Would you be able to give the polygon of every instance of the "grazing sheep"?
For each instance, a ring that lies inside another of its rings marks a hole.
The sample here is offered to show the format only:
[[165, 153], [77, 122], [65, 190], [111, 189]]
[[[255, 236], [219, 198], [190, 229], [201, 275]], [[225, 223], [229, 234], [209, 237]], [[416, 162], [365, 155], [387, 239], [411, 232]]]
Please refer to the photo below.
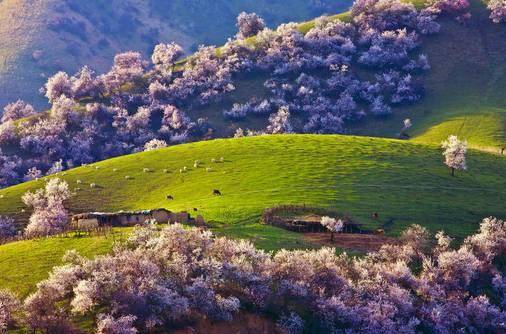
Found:
[[216, 163], [216, 159], [214, 158], [212, 158], [211, 161], [212, 163]]
[[96, 188], [97, 186], [97, 184], [95, 183], [91, 183], [90, 186], [90, 188]]
[[82, 189], [80, 187], [76, 187], [75, 190], [75, 191], [79, 191]]
[[208, 173], [213, 171], [213, 169], [209, 167], [207, 169], [206, 167], [206, 172], [208, 172]]
[[201, 160], [196, 160], [194, 163], [194, 168], [198, 168], [199, 167], [201, 162], [199, 161]]
[[78, 184], [82, 184], [82, 180], [76, 180], [77, 185]]
[[222, 196], [222, 194], [220, 190], [216, 189], [213, 190], [213, 195], [218, 196]]
[[169, 170], [167, 169], [163, 169], [163, 173], [169, 173]]
[[113, 172], [117, 172], [118, 170], [119, 169], [115, 168], [114, 167]]
[[166, 198], [168, 200], [174, 200], [174, 197], [171, 195], [167, 195]]
[[96, 171], [97, 170], [100, 169], [100, 166], [95, 166]]
[[224, 162], [224, 157], [220, 157], [219, 161], [222, 163]]
[[125, 177], [126, 181], [127, 180], [131, 179], [131, 176], [127, 175]]
[[146, 173], [150, 172], [152, 171], [148, 168], [143, 168], [143, 172]]
[[183, 169], [185, 172], [189, 169], [185, 166], [184, 165]]

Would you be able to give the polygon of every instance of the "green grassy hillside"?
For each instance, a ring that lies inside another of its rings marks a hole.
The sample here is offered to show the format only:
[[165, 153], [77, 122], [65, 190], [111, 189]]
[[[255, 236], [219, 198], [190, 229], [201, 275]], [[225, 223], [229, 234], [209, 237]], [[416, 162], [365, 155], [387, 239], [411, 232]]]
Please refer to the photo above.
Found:
[[468, 23], [462, 24], [450, 19], [443, 20], [441, 32], [424, 40], [421, 52], [428, 54], [432, 68], [428, 73], [426, 79], [426, 96], [419, 104], [399, 110], [395, 116], [386, 120], [372, 121], [352, 131], [356, 134], [393, 137], [399, 132], [404, 118], [411, 118], [414, 124], [412, 131], [415, 141], [421, 142], [438, 143], [451, 134], [467, 139], [470, 145], [476, 148], [497, 151], [506, 144], [506, 26], [502, 24], [493, 24], [488, 17], [489, 13], [481, 1], [471, 1], [472, 18]]
[[[458, 22], [453, 18], [442, 18], [440, 22], [442, 26], [440, 33], [420, 38], [422, 43], [418, 52], [427, 54], [432, 68], [423, 78], [426, 90], [424, 98], [415, 105], [396, 107], [392, 116], [385, 118], [370, 117], [349, 129], [349, 134], [396, 138], [402, 127], [402, 121], [408, 117], [415, 123], [410, 132], [416, 142], [438, 144], [452, 133], [467, 140], [472, 147], [488, 151], [499, 152], [506, 144], [506, 25], [492, 23], [484, 3], [478, 0], [471, 0], [472, 19], [464, 24]], [[254, 97], [262, 100], [268, 92], [263, 86], [266, 76], [249, 74], [237, 80], [236, 91], [218, 103], [189, 112], [194, 118], [207, 116], [219, 134], [228, 135], [238, 126], [243, 128], [262, 129], [266, 125], [255, 117], [236, 123], [223, 117], [222, 111], [229, 108], [235, 103], [243, 103]], [[306, 33], [314, 24], [314, 20], [300, 24], [300, 30]], [[349, 20], [349, 13], [335, 15], [335, 19]], [[423, 1], [412, 1], [419, 7], [423, 6]]]
[[0, 288], [4, 288], [14, 291], [22, 297], [26, 297], [35, 287], [36, 283], [46, 278], [53, 267], [61, 263], [63, 257], [67, 250], [74, 249], [83, 255], [91, 257], [100, 254], [104, 254], [111, 251], [114, 241], [118, 239], [118, 235], [113, 239], [111, 235], [106, 238], [102, 236], [94, 237], [49, 238], [45, 239], [24, 241], [11, 243], [0, 246], [0, 270], [2, 274], [0, 277]]
[[[116, 158], [68, 171], [63, 177], [73, 188], [80, 187], [68, 205], [73, 212], [93, 210], [143, 209], [165, 207], [174, 210], [191, 210], [195, 208], [221, 230], [242, 236], [262, 235], [256, 222], [263, 208], [280, 203], [301, 203], [328, 206], [350, 214], [371, 228], [383, 226], [389, 234], [395, 235], [408, 224], [421, 223], [433, 230], [443, 229], [456, 236], [462, 237], [474, 231], [480, 219], [488, 215], [505, 216], [506, 188], [506, 158], [471, 150], [469, 157], [469, 170], [453, 178], [443, 165], [440, 149], [434, 146], [393, 140], [345, 136], [288, 135], [284, 136], [267, 136], [211, 141], [188, 144]], [[0, 214], [20, 213], [23, 207], [20, 198], [23, 193], [43, 186], [44, 180], [39, 180], [0, 190]], [[374, 222], [369, 218], [374, 211], [380, 214], [380, 222]], [[212, 195], [213, 188], [221, 190], [225, 196], [217, 197]], [[212, 163], [210, 159], [224, 157], [224, 163]], [[201, 167], [193, 168], [194, 160], [202, 161]], [[175, 201], [166, 201], [167, 194], [174, 195]], [[185, 165], [190, 170], [186, 173], [179, 173]], [[96, 183], [98, 187], [93, 190], [89, 183]], [[143, 168], [150, 168], [151, 172], [144, 173]], [[213, 168], [212, 172], [205, 172], [207, 167]], [[84, 184], [78, 185], [76, 180], [81, 180]]]
[[[443, 165], [440, 150], [435, 146], [395, 140], [347, 136], [281, 135], [210, 141], [181, 145], [159, 150], [126, 156], [71, 170], [59, 176], [67, 181], [76, 193], [67, 205], [74, 213], [95, 210], [145, 209], [163, 207], [173, 210], [198, 210], [212, 225], [216, 233], [233, 237], [248, 238], [260, 247], [271, 250], [283, 248], [310, 248], [300, 234], [258, 224], [259, 216], [264, 208], [277, 204], [302, 203], [331, 207], [350, 215], [370, 228], [384, 227], [388, 235], [396, 235], [409, 224], [419, 223], [433, 231], [444, 230], [459, 239], [475, 231], [481, 218], [492, 215], [506, 217], [506, 158], [472, 150], [469, 155], [469, 171], [460, 173], [454, 178]], [[104, 253], [111, 249], [114, 238], [92, 237], [81, 238], [69, 237], [19, 242], [0, 246], [0, 287], [8, 287], [23, 295], [32, 290], [36, 282], [45, 277], [52, 266], [57, 265], [67, 249], [76, 249], [88, 256]], [[24, 192], [43, 187], [44, 179], [0, 190], [0, 214], [13, 214], [25, 221], [29, 212], [22, 213], [23, 205], [20, 198]], [[212, 189], [218, 189], [223, 193], [223, 197], [212, 196]], [[379, 212], [379, 222], [371, 220], [372, 212]], [[192, 168], [196, 159], [202, 161], [201, 168]], [[211, 159], [224, 158], [224, 162], [212, 163]], [[168, 194], [174, 195], [174, 201], [165, 200]], [[188, 167], [188, 173], [179, 173], [184, 166]], [[89, 183], [96, 183], [99, 187], [91, 189]], [[144, 173], [143, 168], [150, 168], [151, 172]], [[125, 180], [127, 174], [133, 179]], [[77, 180], [84, 182], [78, 186]]]

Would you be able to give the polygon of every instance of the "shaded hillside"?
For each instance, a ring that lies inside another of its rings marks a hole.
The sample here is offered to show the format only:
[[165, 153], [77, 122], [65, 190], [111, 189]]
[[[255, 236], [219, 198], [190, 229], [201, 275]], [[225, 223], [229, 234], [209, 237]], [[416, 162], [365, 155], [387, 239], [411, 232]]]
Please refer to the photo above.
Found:
[[480, 1], [471, 1], [472, 18], [465, 25], [452, 20], [445, 21], [439, 34], [431, 37], [425, 42], [423, 52], [427, 53], [432, 68], [426, 75], [426, 96], [420, 103], [412, 107], [402, 108], [399, 113], [386, 120], [375, 120], [353, 130], [352, 133], [379, 136], [395, 137], [402, 126], [402, 120], [407, 117], [411, 118], [414, 125], [412, 131], [416, 141], [439, 143], [451, 133], [468, 140], [471, 146], [499, 151], [501, 147], [506, 146], [506, 24], [493, 24], [489, 18], [489, 12]]
[[145, 54], [150, 53], [154, 45], [160, 41], [167, 42], [174, 40], [183, 45], [187, 51], [194, 50], [200, 43], [213, 44], [220, 44], [235, 33], [235, 18], [240, 11], [257, 11], [265, 17], [268, 24], [275, 26], [283, 22], [303, 20], [327, 12], [335, 12], [347, 7], [350, 2], [345, 0], [311, 1], [290, 1], [290, 11], [283, 10], [287, 5], [287, 0], [267, 1], [208, 1], [182, 0], [172, 1], [154, 0], [144, 1], [132, 0], [122, 1], [37, 0], [33, 1], [21, 0], [5, 0], [0, 2], [0, 85], [2, 89], [0, 100], [2, 106], [19, 97], [43, 107], [45, 100], [36, 93], [48, 76], [59, 70], [63, 70], [73, 73], [80, 67], [87, 64], [101, 73], [109, 67], [115, 53], [132, 49], [141, 51]]
[[[69, 182], [76, 195], [70, 200], [69, 207], [73, 212], [131, 210], [163, 207], [173, 210], [190, 210], [196, 209], [221, 232], [234, 236], [251, 238], [262, 247], [277, 248], [291, 245], [284, 231], [259, 225], [258, 219], [263, 209], [276, 204], [307, 204], [330, 207], [349, 214], [370, 228], [384, 228], [389, 235], [396, 235], [409, 224], [419, 223], [433, 231], [444, 230], [453, 236], [462, 237], [474, 232], [481, 218], [492, 215], [502, 217], [506, 215], [504, 204], [506, 200], [505, 186], [506, 160], [500, 157], [476, 151], [469, 153], [469, 170], [452, 177], [442, 162], [441, 152], [437, 147], [394, 140], [348, 136], [282, 135], [219, 140], [180, 145], [164, 149], [120, 157], [68, 171], [61, 177]], [[27, 218], [28, 212], [21, 214], [23, 193], [43, 186], [44, 178], [1, 190], [0, 214]], [[212, 196], [213, 189], [218, 189], [223, 193], [222, 197]], [[210, 161], [224, 156], [224, 163], [214, 163]], [[380, 214], [377, 222], [371, 218], [373, 212]], [[195, 160], [201, 160], [201, 166], [193, 168]], [[184, 166], [188, 167], [188, 173], [179, 173]], [[169, 194], [175, 198], [172, 202], [165, 199]], [[90, 183], [95, 183], [97, 187], [91, 188]], [[142, 172], [147, 167], [151, 172]]]

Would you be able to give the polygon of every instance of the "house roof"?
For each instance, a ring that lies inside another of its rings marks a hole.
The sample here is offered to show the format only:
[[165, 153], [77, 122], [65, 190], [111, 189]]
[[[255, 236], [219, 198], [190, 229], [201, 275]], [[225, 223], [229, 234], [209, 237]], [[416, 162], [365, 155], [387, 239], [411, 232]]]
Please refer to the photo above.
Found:
[[169, 210], [162, 208], [158, 209], [147, 210], [135, 211], [120, 211], [112, 213], [104, 212], [92, 212], [76, 214], [72, 216], [72, 218], [81, 219], [91, 218], [108, 217], [130, 216], [139, 215], [147, 215], [151, 214], [155, 212], [164, 211], [168, 213], [172, 213]]

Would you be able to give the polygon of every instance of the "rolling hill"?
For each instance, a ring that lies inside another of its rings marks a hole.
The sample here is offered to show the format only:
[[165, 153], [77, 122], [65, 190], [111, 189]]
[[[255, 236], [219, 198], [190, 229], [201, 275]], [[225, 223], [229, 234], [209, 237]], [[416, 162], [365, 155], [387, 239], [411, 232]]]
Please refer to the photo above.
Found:
[[467, 139], [472, 147], [496, 152], [506, 145], [506, 25], [493, 24], [488, 17], [489, 13], [481, 1], [471, 1], [472, 18], [465, 25], [450, 19], [443, 20], [441, 32], [423, 42], [423, 52], [427, 54], [432, 68], [425, 77], [426, 95], [419, 104], [398, 109], [391, 118], [384, 120], [374, 120], [352, 129], [350, 133], [387, 137], [395, 137], [400, 130], [402, 119], [410, 117], [414, 125], [412, 131], [414, 141], [428, 143], [439, 143], [451, 134]]
[[[69, 202], [69, 208], [74, 212], [85, 212], [91, 210], [109, 211], [165, 207], [172, 210], [192, 210], [196, 208], [215, 226], [232, 232], [239, 222], [256, 231], [258, 218], [264, 208], [277, 204], [302, 203], [332, 207], [348, 214], [372, 228], [384, 227], [388, 234], [395, 235], [410, 223], [422, 223], [433, 231], [443, 229], [454, 236], [463, 237], [473, 232], [481, 218], [490, 215], [504, 216], [506, 159], [472, 150], [469, 159], [469, 170], [452, 179], [443, 164], [440, 149], [434, 146], [387, 139], [348, 136], [280, 135], [217, 140], [175, 146], [164, 149], [125, 156], [74, 169], [59, 176], [68, 181], [76, 193]], [[43, 186], [44, 178], [1, 190], [0, 214], [19, 214], [23, 208], [20, 198], [23, 193]], [[370, 215], [376, 211], [382, 216], [379, 223], [372, 220]], [[212, 189], [223, 191], [224, 197], [212, 196]], [[224, 156], [224, 163], [214, 163], [210, 161]], [[201, 168], [193, 168], [195, 159], [202, 162]], [[167, 194], [174, 196], [174, 201], [166, 201]], [[179, 173], [184, 166], [188, 167], [189, 172]], [[90, 183], [96, 183], [97, 188], [90, 188]]]
[[[469, 170], [452, 177], [442, 163], [440, 150], [432, 145], [395, 140], [364, 137], [308, 135], [280, 135], [217, 140], [180, 145], [164, 149], [125, 156], [74, 169], [58, 176], [68, 182], [75, 193], [67, 205], [72, 212], [129, 210], [165, 207], [171, 210], [198, 210], [212, 226], [215, 233], [252, 240], [257, 246], [270, 250], [312, 247], [298, 234], [258, 223], [263, 208], [279, 204], [306, 204], [330, 207], [348, 214], [369, 228], [384, 228], [388, 235], [396, 235], [409, 224], [419, 223], [433, 231], [444, 230], [459, 240], [476, 230], [481, 219], [492, 215], [505, 218], [506, 186], [506, 158], [474, 150], [469, 153]], [[0, 287], [10, 287], [24, 295], [33, 289], [35, 283], [46, 276], [51, 267], [57, 264], [67, 249], [77, 249], [88, 256], [110, 251], [114, 239], [110, 237], [54, 238], [18, 242], [0, 246]], [[0, 190], [0, 214], [14, 215], [26, 222], [28, 212], [24, 212], [20, 198], [24, 192], [43, 187], [44, 179]], [[212, 189], [218, 189], [223, 193], [222, 197], [212, 196]], [[372, 220], [372, 212], [379, 212], [379, 221]], [[194, 160], [201, 160], [200, 168], [193, 168]], [[184, 166], [188, 166], [188, 173], [179, 173]], [[210, 162], [222, 156], [225, 162]], [[166, 200], [168, 193], [174, 197], [174, 201]], [[97, 183], [97, 188], [90, 188], [90, 183]]]
[[[331, 207], [348, 214], [370, 228], [383, 228], [388, 235], [395, 236], [408, 225], [418, 223], [433, 231], [444, 230], [459, 240], [476, 230], [481, 219], [487, 216], [506, 217], [506, 158], [487, 151], [496, 152], [506, 145], [506, 30], [503, 25], [492, 25], [482, 2], [472, 1], [473, 19], [464, 25], [445, 18], [441, 33], [424, 41], [423, 52], [428, 54], [432, 68], [426, 77], [426, 95], [422, 103], [397, 109], [393, 116], [385, 119], [371, 119], [350, 129], [350, 136], [287, 135], [224, 139], [180, 145], [154, 151], [124, 156], [70, 170], [58, 176], [69, 182], [75, 194], [68, 204], [71, 212], [131, 210], [163, 207], [173, 210], [198, 210], [219, 234], [252, 240], [257, 246], [270, 250], [312, 247], [300, 235], [257, 223], [262, 210], [269, 206], [292, 203]], [[81, 238], [51, 239], [27, 241], [0, 246], [0, 287], [10, 287], [25, 295], [59, 260], [66, 249], [76, 248], [90, 256], [110, 251], [113, 239]], [[42, 34], [35, 17], [49, 11], [49, 2], [35, 2], [32, 32], [20, 40], [19, 54], [10, 54], [4, 64], [10, 74], [29, 79], [16, 81], [19, 92], [31, 94], [36, 89], [25, 84], [40, 86], [42, 79], [27, 76], [44, 70], [48, 73], [56, 68], [33, 61], [33, 52], [27, 53]], [[438, 144], [451, 133], [469, 141], [472, 149], [469, 154], [469, 170], [452, 178], [443, 164]], [[43, 179], [0, 190], [0, 214], [20, 217], [20, 224], [26, 223], [28, 216], [20, 199], [26, 191], [40, 188], [45, 184]], [[79, 58], [105, 68], [116, 51], [126, 46], [133, 49], [147, 49], [146, 35], [134, 34], [130, 41], [109, 43], [107, 52]], [[242, 102], [253, 95], [262, 96], [263, 77], [246, 76], [238, 83], [236, 92], [225, 99], [225, 103]], [[196, 111], [193, 117], [207, 116], [222, 130], [231, 127], [222, 117], [223, 105], [218, 104]], [[413, 122], [412, 141], [368, 137], [396, 137], [403, 119], [410, 117]], [[178, 36], [189, 41], [193, 38], [188, 31], [199, 31], [194, 27], [178, 30], [178, 24], [163, 31], [163, 36]], [[58, 68], [75, 70], [76, 58], [69, 60], [65, 52], [56, 56], [65, 61]], [[272, 22], [278, 22], [258, 9], [265, 5], [261, 0], [244, 9], [255, 10]], [[294, 15], [305, 15], [310, 12], [302, 5], [294, 5]], [[10, 11], [19, 10], [15, 1], [3, 1], [0, 6], [11, 4]], [[57, 43], [68, 45], [72, 38], [68, 36]], [[212, 189], [220, 189], [222, 197], [212, 196]], [[379, 221], [370, 218], [373, 212], [379, 212]], [[195, 159], [203, 162], [199, 168], [193, 168]], [[100, 3], [106, 13], [111, 3]], [[300, 29], [307, 29], [313, 22], [306, 22]], [[210, 161], [224, 156], [224, 163]], [[77, 14], [84, 9], [73, 4]], [[96, 2], [85, 4], [90, 11]], [[51, 30], [53, 38], [63, 35]], [[173, 202], [166, 199], [168, 194], [174, 196]], [[189, 172], [179, 173], [185, 165]], [[191, 50], [191, 42], [184, 45]], [[9, 33], [4, 26], [0, 31]]]
[[[283, 22], [304, 20], [328, 12], [334, 12], [347, 8], [351, 2], [347, 0], [306, 1], [299, 0], [291, 1], [282, 0], [270, 1], [211, 1], [185, 0], [168, 1], [158, 0], [141, 1], [135, 0], [91, 1], [67, 0], [63, 1], [53, 0], [2, 0], [0, 4], [0, 84], [2, 88], [0, 99], [0, 106], [20, 98], [36, 104], [39, 108], [46, 106], [46, 100], [36, 93], [50, 75], [59, 70], [75, 73], [81, 66], [88, 65], [101, 73], [109, 68], [116, 53], [132, 49], [141, 51], [146, 55], [151, 53], [154, 45], [159, 42], [168, 42], [173, 40], [183, 45], [188, 52], [194, 50], [201, 44], [220, 44], [235, 33], [235, 17], [242, 11], [255, 11], [264, 16], [268, 24], [275, 26]], [[290, 11], [281, 10], [290, 2]]]

